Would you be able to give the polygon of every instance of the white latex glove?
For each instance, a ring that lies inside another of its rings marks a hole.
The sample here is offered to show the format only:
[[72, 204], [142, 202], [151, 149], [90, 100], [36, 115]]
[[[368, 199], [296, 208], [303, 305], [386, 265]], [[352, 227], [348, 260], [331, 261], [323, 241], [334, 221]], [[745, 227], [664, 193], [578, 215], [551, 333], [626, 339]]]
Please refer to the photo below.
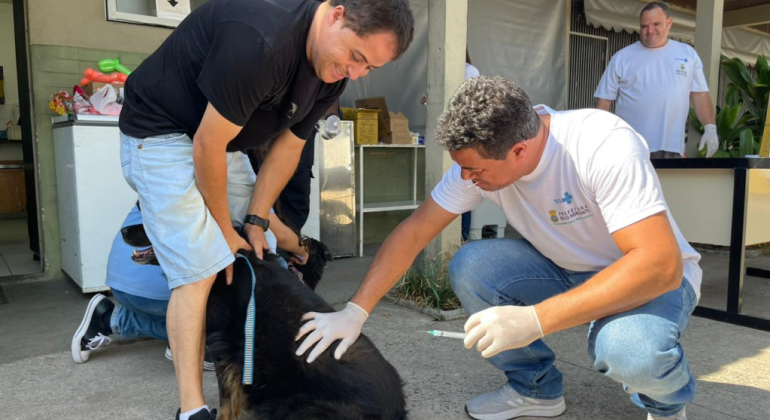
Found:
[[301, 344], [296, 352], [296, 356], [302, 356], [314, 343], [319, 342], [308, 357], [306, 362], [311, 363], [332, 344], [338, 339], [342, 340], [334, 354], [335, 359], [339, 360], [346, 351], [356, 340], [360, 334], [363, 326], [369, 315], [364, 309], [352, 302], [348, 302], [343, 310], [330, 313], [322, 313], [310, 312], [303, 315], [302, 320], [309, 320], [300, 329], [295, 339], [297, 341], [307, 334], [313, 331]]
[[713, 124], [708, 124], [704, 127], [705, 131], [702, 137], [699, 146], [699, 151], [702, 151], [705, 145], [707, 149], [706, 156], [708, 158], [712, 157], [715, 154], [719, 147], [719, 141], [717, 133], [717, 127]]
[[523, 347], [544, 336], [534, 306], [498, 306], [486, 309], [471, 316], [466, 323], [464, 328], [467, 334], [464, 340], [465, 347], [469, 349], [478, 341], [477, 349], [481, 352], [484, 358], [489, 358], [503, 351]]

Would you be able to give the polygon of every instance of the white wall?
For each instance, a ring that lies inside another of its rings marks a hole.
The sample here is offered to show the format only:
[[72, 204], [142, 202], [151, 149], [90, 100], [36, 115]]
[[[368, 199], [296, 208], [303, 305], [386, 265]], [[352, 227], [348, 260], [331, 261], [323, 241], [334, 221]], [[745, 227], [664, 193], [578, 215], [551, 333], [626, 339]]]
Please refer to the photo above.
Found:
[[35, 0], [27, 2], [28, 8], [29, 39], [31, 45], [51, 45], [145, 53], [149, 54], [155, 51], [173, 30], [166, 28], [106, 21], [105, 0]]
[[4, 4], [0, 3], [0, 43], [0, 66], [3, 66], [5, 104], [0, 105], [0, 130], [4, 130], [5, 126], [11, 115], [12, 104], [18, 103], [18, 92], [15, 49], [13, 17], [13, 9], [11, 4]]

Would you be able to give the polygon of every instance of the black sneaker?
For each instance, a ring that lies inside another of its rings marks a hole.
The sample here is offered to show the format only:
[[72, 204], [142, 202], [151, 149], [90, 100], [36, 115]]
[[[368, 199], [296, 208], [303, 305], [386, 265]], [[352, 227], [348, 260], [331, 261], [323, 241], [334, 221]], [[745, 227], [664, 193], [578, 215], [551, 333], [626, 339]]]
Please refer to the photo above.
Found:
[[[217, 416], [217, 410], [213, 408], [210, 412], [205, 409], [201, 409], [201, 410], [189, 417], [189, 420], [215, 420]], [[176, 414], [176, 420], [180, 420], [181, 409], [179, 409]]]
[[[203, 370], [208, 371], [215, 371], [215, 364], [213, 358], [207, 350], [204, 355]], [[168, 346], [165, 352], [165, 356], [168, 360], [173, 361], [172, 352]]]
[[85, 363], [89, 358], [91, 351], [110, 344], [111, 340], [108, 335], [112, 333], [110, 326], [103, 323], [103, 315], [109, 311], [113, 310], [115, 306], [111, 301], [101, 294], [96, 294], [90, 301], [81, 323], [72, 340], [71, 347], [71, 351], [73, 359], [78, 364]]

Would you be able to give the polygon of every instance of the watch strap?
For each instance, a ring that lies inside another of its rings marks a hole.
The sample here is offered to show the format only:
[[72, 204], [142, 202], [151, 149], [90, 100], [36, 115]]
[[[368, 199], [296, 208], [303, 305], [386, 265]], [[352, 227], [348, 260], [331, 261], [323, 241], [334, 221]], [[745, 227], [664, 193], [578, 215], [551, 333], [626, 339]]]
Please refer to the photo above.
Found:
[[269, 227], [269, 220], [260, 217], [255, 215], [247, 215], [244, 221], [246, 223], [262, 227], [264, 231], [267, 231]]

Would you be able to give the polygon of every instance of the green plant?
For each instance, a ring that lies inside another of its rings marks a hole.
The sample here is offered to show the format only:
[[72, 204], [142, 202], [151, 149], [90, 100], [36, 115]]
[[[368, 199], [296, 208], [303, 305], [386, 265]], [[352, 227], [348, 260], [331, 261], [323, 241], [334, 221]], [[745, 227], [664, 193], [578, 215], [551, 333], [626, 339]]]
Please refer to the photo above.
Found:
[[[716, 120], [717, 132], [720, 142], [719, 148], [713, 157], [741, 157], [759, 152], [759, 144], [766, 119], [768, 99], [770, 92], [770, 67], [765, 56], [758, 56], [756, 63], [756, 79], [752, 76], [746, 65], [738, 58], [729, 59], [722, 55], [721, 66], [730, 81], [727, 86], [725, 94], [725, 107], [716, 107]], [[690, 117], [695, 127], [703, 134], [704, 129], [693, 108], [690, 108]]]
[[451, 260], [451, 255], [448, 254], [431, 259], [424, 257], [418, 266], [410, 268], [399, 283], [393, 290], [396, 297], [413, 301], [422, 306], [443, 310], [457, 309], [461, 307], [461, 303], [452, 289], [448, 273], [448, 267]]

